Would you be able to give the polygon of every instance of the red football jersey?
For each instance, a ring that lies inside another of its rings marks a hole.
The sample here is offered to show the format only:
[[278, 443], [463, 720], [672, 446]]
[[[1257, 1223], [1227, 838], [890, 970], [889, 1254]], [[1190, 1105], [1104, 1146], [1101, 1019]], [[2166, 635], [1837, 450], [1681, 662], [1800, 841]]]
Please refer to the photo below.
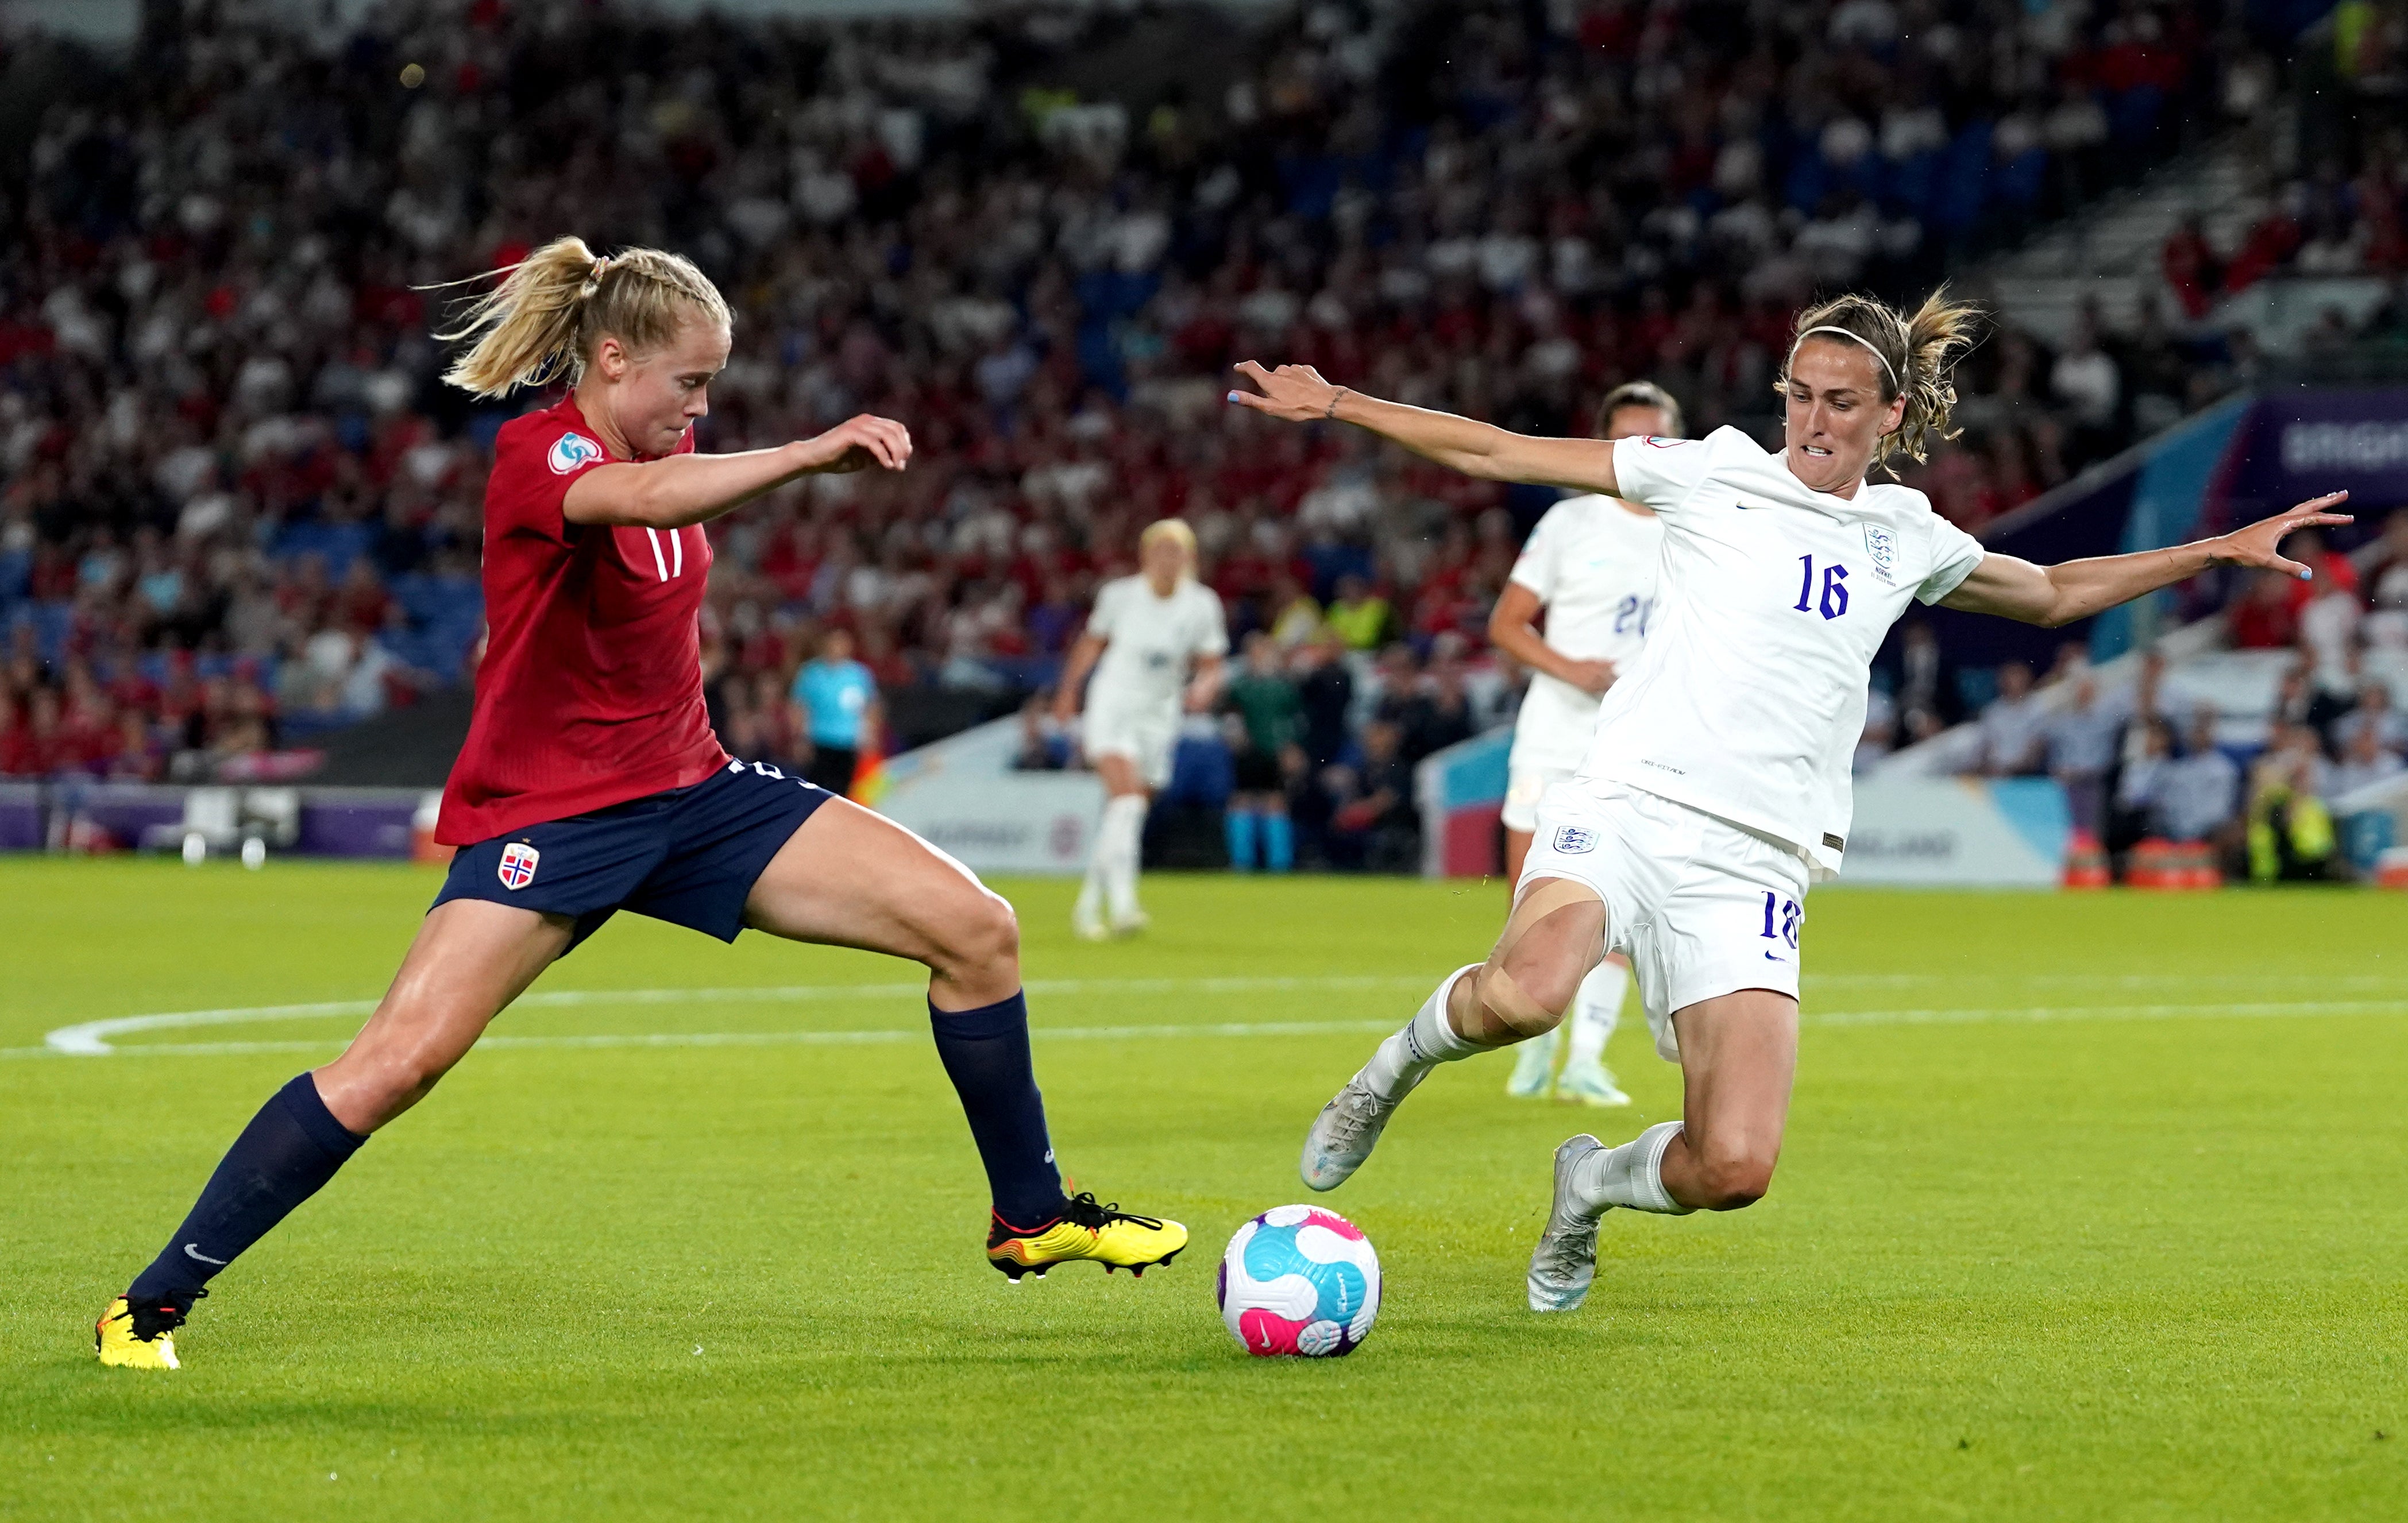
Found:
[[[469, 733], [446, 784], [436, 839], [456, 847], [701, 781], [729, 762], [708, 721], [700, 671], [698, 618], [713, 553], [702, 526], [670, 529], [569, 524], [562, 514], [566, 494], [579, 476], [611, 461], [571, 399], [507, 422], [498, 432], [486, 495], [482, 581], [489, 632]], [[692, 451], [690, 430], [676, 452]]]

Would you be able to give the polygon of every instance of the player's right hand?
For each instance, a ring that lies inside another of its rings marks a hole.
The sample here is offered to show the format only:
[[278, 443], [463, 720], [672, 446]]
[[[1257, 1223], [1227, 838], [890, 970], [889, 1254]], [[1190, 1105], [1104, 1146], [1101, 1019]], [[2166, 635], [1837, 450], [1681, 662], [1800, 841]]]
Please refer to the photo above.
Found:
[[913, 449], [907, 426], [889, 419], [865, 414], [856, 416], [802, 444], [808, 461], [805, 470], [827, 474], [845, 474], [876, 464], [889, 470], [904, 470]]
[[1602, 696], [1616, 678], [1616, 668], [1612, 662], [1600, 660], [1569, 660], [1564, 679], [1592, 696]]
[[1309, 421], [1325, 418], [1340, 390], [1325, 380], [1312, 365], [1281, 365], [1274, 371], [1268, 371], [1257, 362], [1246, 361], [1233, 367], [1260, 388], [1260, 394], [1233, 389], [1227, 395], [1228, 402], [1291, 421]]

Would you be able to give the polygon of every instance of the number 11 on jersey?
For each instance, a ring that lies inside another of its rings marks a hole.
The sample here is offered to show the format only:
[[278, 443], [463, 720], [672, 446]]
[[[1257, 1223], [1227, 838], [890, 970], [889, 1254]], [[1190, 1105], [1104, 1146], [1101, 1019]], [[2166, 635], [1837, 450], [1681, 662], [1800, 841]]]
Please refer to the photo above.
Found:
[[[1844, 565], [1834, 562], [1824, 567], [1819, 611], [1823, 619], [1831, 620], [1844, 615], [1848, 608], [1847, 570]], [[1815, 568], [1812, 555], [1799, 556], [1802, 571], [1800, 593], [1794, 610], [1801, 612], [1816, 611], [1809, 604], [1814, 589]]]

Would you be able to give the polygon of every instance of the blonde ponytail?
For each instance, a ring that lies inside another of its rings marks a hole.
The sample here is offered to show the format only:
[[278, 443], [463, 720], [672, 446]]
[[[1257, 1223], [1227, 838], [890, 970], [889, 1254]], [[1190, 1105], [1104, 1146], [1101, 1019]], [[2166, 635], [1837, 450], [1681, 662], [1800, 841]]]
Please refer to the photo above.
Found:
[[[1927, 459], [1930, 442], [1956, 437], [1948, 428], [1956, 397], [1952, 377], [1954, 363], [1975, 337], [1982, 311], [1972, 304], [1948, 301], [1945, 285], [1934, 290], [1911, 317], [1874, 298], [1851, 293], [1799, 312], [1794, 324], [1790, 358], [1813, 329], [1836, 329], [1870, 349], [1880, 362], [1884, 404], [1903, 394], [1907, 402], [1899, 427], [1877, 442], [1873, 463], [1885, 463], [1900, 451], [1919, 463]], [[1785, 359], [1775, 390], [1785, 394], [1790, 363]]]
[[443, 379], [480, 397], [498, 397], [523, 386], [538, 386], [563, 376], [574, 386], [602, 336], [615, 336], [636, 353], [657, 349], [673, 340], [680, 325], [693, 316], [731, 327], [733, 314], [716, 287], [688, 259], [660, 250], [638, 247], [606, 258], [595, 255], [581, 238], [570, 235], [542, 246], [518, 263], [476, 278], [500, 278], [494, 289], [466, 304], [453, 326], [434, 335], [445, 341], [474, 340], [446, 371]]

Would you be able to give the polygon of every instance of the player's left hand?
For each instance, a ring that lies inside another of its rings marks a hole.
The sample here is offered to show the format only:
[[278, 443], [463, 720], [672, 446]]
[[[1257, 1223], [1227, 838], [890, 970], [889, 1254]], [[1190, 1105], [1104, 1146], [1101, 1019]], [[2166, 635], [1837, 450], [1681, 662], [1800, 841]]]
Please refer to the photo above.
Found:
[[2299, 529], [2342, 525], [2355, 521], [2352, 516], [2323, 511], [2348, 499], [2345, 490], [2301, 503], [2288, 512], [2270, 518], [2223, 536], [2215, 542], [2214, 563], [2276, 570], [2301, 580], [2313, 578], [2312, 569], [2279, 554], [2280, 540]]
[[811, 463], [806, 469], [825, 474], [846, 474], [876, 465], [897, 471], [905, 469], [913, 448], [908, 430], [901, 422], [863, 413], [804, 443]]

